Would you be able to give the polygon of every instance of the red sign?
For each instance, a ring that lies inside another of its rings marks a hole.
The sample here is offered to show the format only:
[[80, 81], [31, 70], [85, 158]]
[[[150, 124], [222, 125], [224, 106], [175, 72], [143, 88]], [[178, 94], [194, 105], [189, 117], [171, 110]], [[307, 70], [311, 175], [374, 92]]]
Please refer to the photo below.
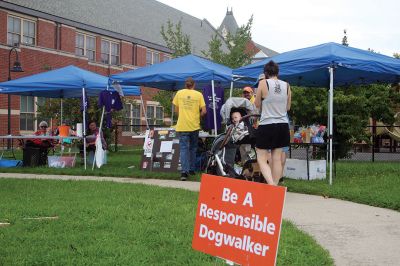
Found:
[[286, 187], [276, 186], [204, 174], [202, 176], [192, 247], [197, 250], [235, 262], [242, 265], [275, 265], [276, 261]]

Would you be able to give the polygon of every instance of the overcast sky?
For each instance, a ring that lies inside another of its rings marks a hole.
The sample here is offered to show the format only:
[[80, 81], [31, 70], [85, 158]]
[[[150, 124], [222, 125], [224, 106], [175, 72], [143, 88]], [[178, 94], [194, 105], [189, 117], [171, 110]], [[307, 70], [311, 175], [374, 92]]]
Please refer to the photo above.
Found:
[[164, 3], [200, 19], [206, 18], [215, 28], [219, 27], [226, 13], [227, 7], [233, 10], [233, 14], [239, 26], [246, 24], [253, 14], [252, 38], [256, 42], [278, 52], [283, 52], [329, 42], [341, 43], [343, 36], [343, 30], [346, 29], [350, 46], [362, 49], [370, 48], [382, 54], [392, 56], [394, 52], [400, 53], [400, 0], [333, 0], [329, 1], [319, 0], [279, 0], [273, 1], [259, 0], [158, 0]]

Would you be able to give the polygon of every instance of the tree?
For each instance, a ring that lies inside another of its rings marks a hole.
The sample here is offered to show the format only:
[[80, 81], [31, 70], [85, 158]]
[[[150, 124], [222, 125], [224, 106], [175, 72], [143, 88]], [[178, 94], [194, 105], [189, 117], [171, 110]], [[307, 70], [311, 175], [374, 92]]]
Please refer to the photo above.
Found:
[[213, 36], [209, 43], [209, 51], [202, 51], [203, 55], [220, 64], [225, 65], [231, 68], [237, 68], [244, 65], [251, 63], [252, 54], [250, 50], [248, 49], [248, 45], [251, 41], [251, 30], [253, 19], [253, 15], [249, 20], [247, 24], [239, 27], [235, 33], [228, 32], [225, 41], [228, 51], [224, 52], [222, 48], [222, 42], [221, 38], [216, 35]]
[[[209, 58], [215, 62], [220, 64], [225, 65], [231, 68], [237, 68], [251, 63], [252, 54], [250, 50], [248, 49], [248, 45], [251, 41], [251, 30], [253, 19], [253, 17], [251, 17], [246, 25], [239, 27], [235, 33], [228, 32], [225, 41], [224, 41], [227, 47], [227, 53], [222, 50], [223, 41], [217, 34], [213, 36], [209, 43], [209, 51], [202, 51], [203, 55]], [[233, 90], [233, 96], [240, 97], [241, 91], [237, 90]], [[224, 94], [225, 94], [225, 99], [229, 97], [227, 89]]]
[[182, 24], [180, 20], [175, 26], [169, 19], [167, 22], [167, 28], [165, 28], [163, 24], [161, 27], [161, 34], [168, 48], [172, 50], [173, 51], [172, 56], [174, 58], [186, 55], [191, 53], [191, 43], [189, 35], [183, 33], [182, 30]]
[[[69, 98], [67, 99], [63, 99], [63, 122], [67, 122], [68, 125], [73, 126], [78, 123], [82, 123], [82, 113], [80, 107], [81, 103], [81, 99], [73, 99]], [[50, 119], [55, 119], [59, 124], [61, 117], [61, 103], [60, 99], [54, 99], [48, 98], [43, 105], [38, 105], [38, 119], [43, 120], [50, 121]], [[87, 121], [95, 120], [99, 126], [103, 109], [98, 107], [98, 99], [95, 97], [89, 97], [89, 107], [87, 111]], [[110, 129], [105, 128], [105, 121], [103, 121], [103, 132], [107, 143], [111, 143], [111, 138], [114, 131], [114, 127]], [[112, 119], [115, 121], [120, 121], [122, 117], [122, 111], [112, 112]]]
[[344, 35], [342, 39], [342, 45], [347, 46], [349, 46], [347, 35], [347, 31], [348, 30], [344, 29]]
[[[181, 20], [175, 25], [168, 19], [166, 28], [162, 24], [161, 30], [161, 34], [168, 48], [173, 51], [172, 56], [174, 58], [186, 55], [191, 53], [191, 43], [189, 35], [182, 33]], [[172, 100], [174, 93], [173, 91], [160, 90], [159, 93], [154, 96], [153, 99], [158, 102], [163, 106], [164, 112], [167, 116], [171, 116], [172, 108], [171, 110]]]
[[400, 59], [400, 53], [394, 53], [393, 56], [395, 58]]
[[[369, 136], [365, 129], [367, 127], [369, 118], [391, 125], [394, 120], [394, 114], [400, 100], [400, 92], [394, 87], [382, 84], [373, 84], [365, 86], [354, 86], [339, 88], [335, 88], [334, 95], [334, 123], [333, 127], [334, 133], [334, 142], [338, 144], [335, 149], [335, 158], [341, 158], [346, 157], [352, 145], [356, 141], [370, 141]], [[327, 124], [327, 105], [328, 93], [326, 89], [296, 87], [292, 87], [292, 106], [290, 115], [296, 125], [301, 125], [306, 126], [314, 123]]]
[[[251, 40], [251, 29], [253, 18], [252, 16], [246, 25], [241, 26], [234, 34], [228, 33], [225, 41], [228, 51], [224, 52], [222, 48], [223, 41], [219, 35], [214, 35], [209, 42], [209, 51], [201, 51], [205, 57], [209, 58], [215, 62], [225, 65], [232, 68], [236, 68], [251, 63], [251, 52], [246, 48]], [[181, 23], [180, 21], [176, 26], [170, 21], [167, 22], [167, 27], [161, 26], [161, 34], [169, 49], [173, 50], [173, 57], [183, 56], [191, 53], [191, 46], [190, 37], [182, 32]], [[160, 91], [153, 99], [159, 102], [163, 106], [164, 111], [167, 115], [171, 115], [171, 101], [173, 93], [169, 91]]]

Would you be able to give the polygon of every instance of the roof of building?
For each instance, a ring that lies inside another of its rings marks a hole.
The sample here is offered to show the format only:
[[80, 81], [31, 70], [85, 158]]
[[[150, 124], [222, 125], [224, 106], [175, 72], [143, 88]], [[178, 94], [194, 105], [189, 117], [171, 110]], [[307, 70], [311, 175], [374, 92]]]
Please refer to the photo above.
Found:
[[227, 10], [226, 15], [223, 20], [218, 30], [224, 37], [224, 29], [234, 35], [239, 27], [237, 23], [235, 17], [234, 19], [232, 8], [230, 12], [227, 8]]
[[[161, 34], [161, 25], [167, 26], [168, 19], [175, 25], [182, 21], [182, 32], [190, 36], [193, 54], [202, 55], [201, 51], [207, 51], [209, 47], [208, 43], [217, 32], [215, 28], [206, 20], [199, 19], [169, 6], [154, 0], [110, 0], [104, 1], [90, 0], [4, 0], [0, 2], [6, 2], [15, 8], [15, 5], [32, 10], [35, 10], [46, 14], [91, 26], [100, 29], [116, 33], [137, 39], [140, 45], [140, 40], [144, 41], [143, 44], [149, 47], [166, 46]], [[75, 27], [80, 26], [75, 24]]]
[[258, 48], [266, 55], [269, 57], [271, 57], [279, 54], [279, 53], [275, 51], [261, 45], [255, 42], [254, 43], [256, 46]]

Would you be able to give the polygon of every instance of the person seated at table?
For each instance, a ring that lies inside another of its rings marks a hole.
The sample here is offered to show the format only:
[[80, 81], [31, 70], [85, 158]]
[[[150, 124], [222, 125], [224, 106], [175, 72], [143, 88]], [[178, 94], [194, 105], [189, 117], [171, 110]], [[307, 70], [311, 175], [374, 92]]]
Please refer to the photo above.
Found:
[[[45, 139], [36, 138], [28, 140], [27, 139], [25, 146], [36, 147], [43, 148], [47, 149], [54, 146], [53, 141], [50, 139]], [[36, 136], [50, 136], [52, 135], [50, 131], [48, 131], [48, 125], [46, 121], [41, 121], [39, 124], [39, 129], [33, 134]]]
[[57, 127], [55, 131], [55, 135], [57, 136], [64, 137], [66, 138], [62, 138], [60, 141], [61, 144], [71, 144], [72, 142], [72, 140], [67, 136], [75, 136], [76, 134], [77, 133], [73, 130], [71, 128], [68, 124], [69, 124], [69, 121], [67, 120], [63, 122], [62, 125]]
[[[49, 149], [54, 147], [54, 143], [52, 139], [48, 139], [32, 138], [34, 139], [27, 140], [24, 146], [29, 149], [30, 148], [39, 148], [40, 150], [40, 156], [39, 160], [38, 165], [46, 165], [47, 163], [47, 157], [49, 150]], [[48, 125], [46, 121], [41, 121], [39, 124], [39, 129], [33, 134], [36, 136], [50, 136], [52, 135], [50, 131], [48, 131]]]
[[[88, 152], [93, 151], [91, 152], [95, 152], [96, 148], [96, 139], [99, 133], [99, 127], [98, 129], [95, 121], [90, 121], [89, 123], [89, 127], [88, 131], [86, 135], [86, 151]], [[103, 133], [102, 131], [100, 136], [101, 138], [102, 146], [103, 150], [106, 150], [107, 148], [107, 144], [104, 138]], [[81, 144], [80, 146], [79, 144], [81, 158], [83, 159], [84, 155], [83, 157], [84, 153], [83, 144]]]

